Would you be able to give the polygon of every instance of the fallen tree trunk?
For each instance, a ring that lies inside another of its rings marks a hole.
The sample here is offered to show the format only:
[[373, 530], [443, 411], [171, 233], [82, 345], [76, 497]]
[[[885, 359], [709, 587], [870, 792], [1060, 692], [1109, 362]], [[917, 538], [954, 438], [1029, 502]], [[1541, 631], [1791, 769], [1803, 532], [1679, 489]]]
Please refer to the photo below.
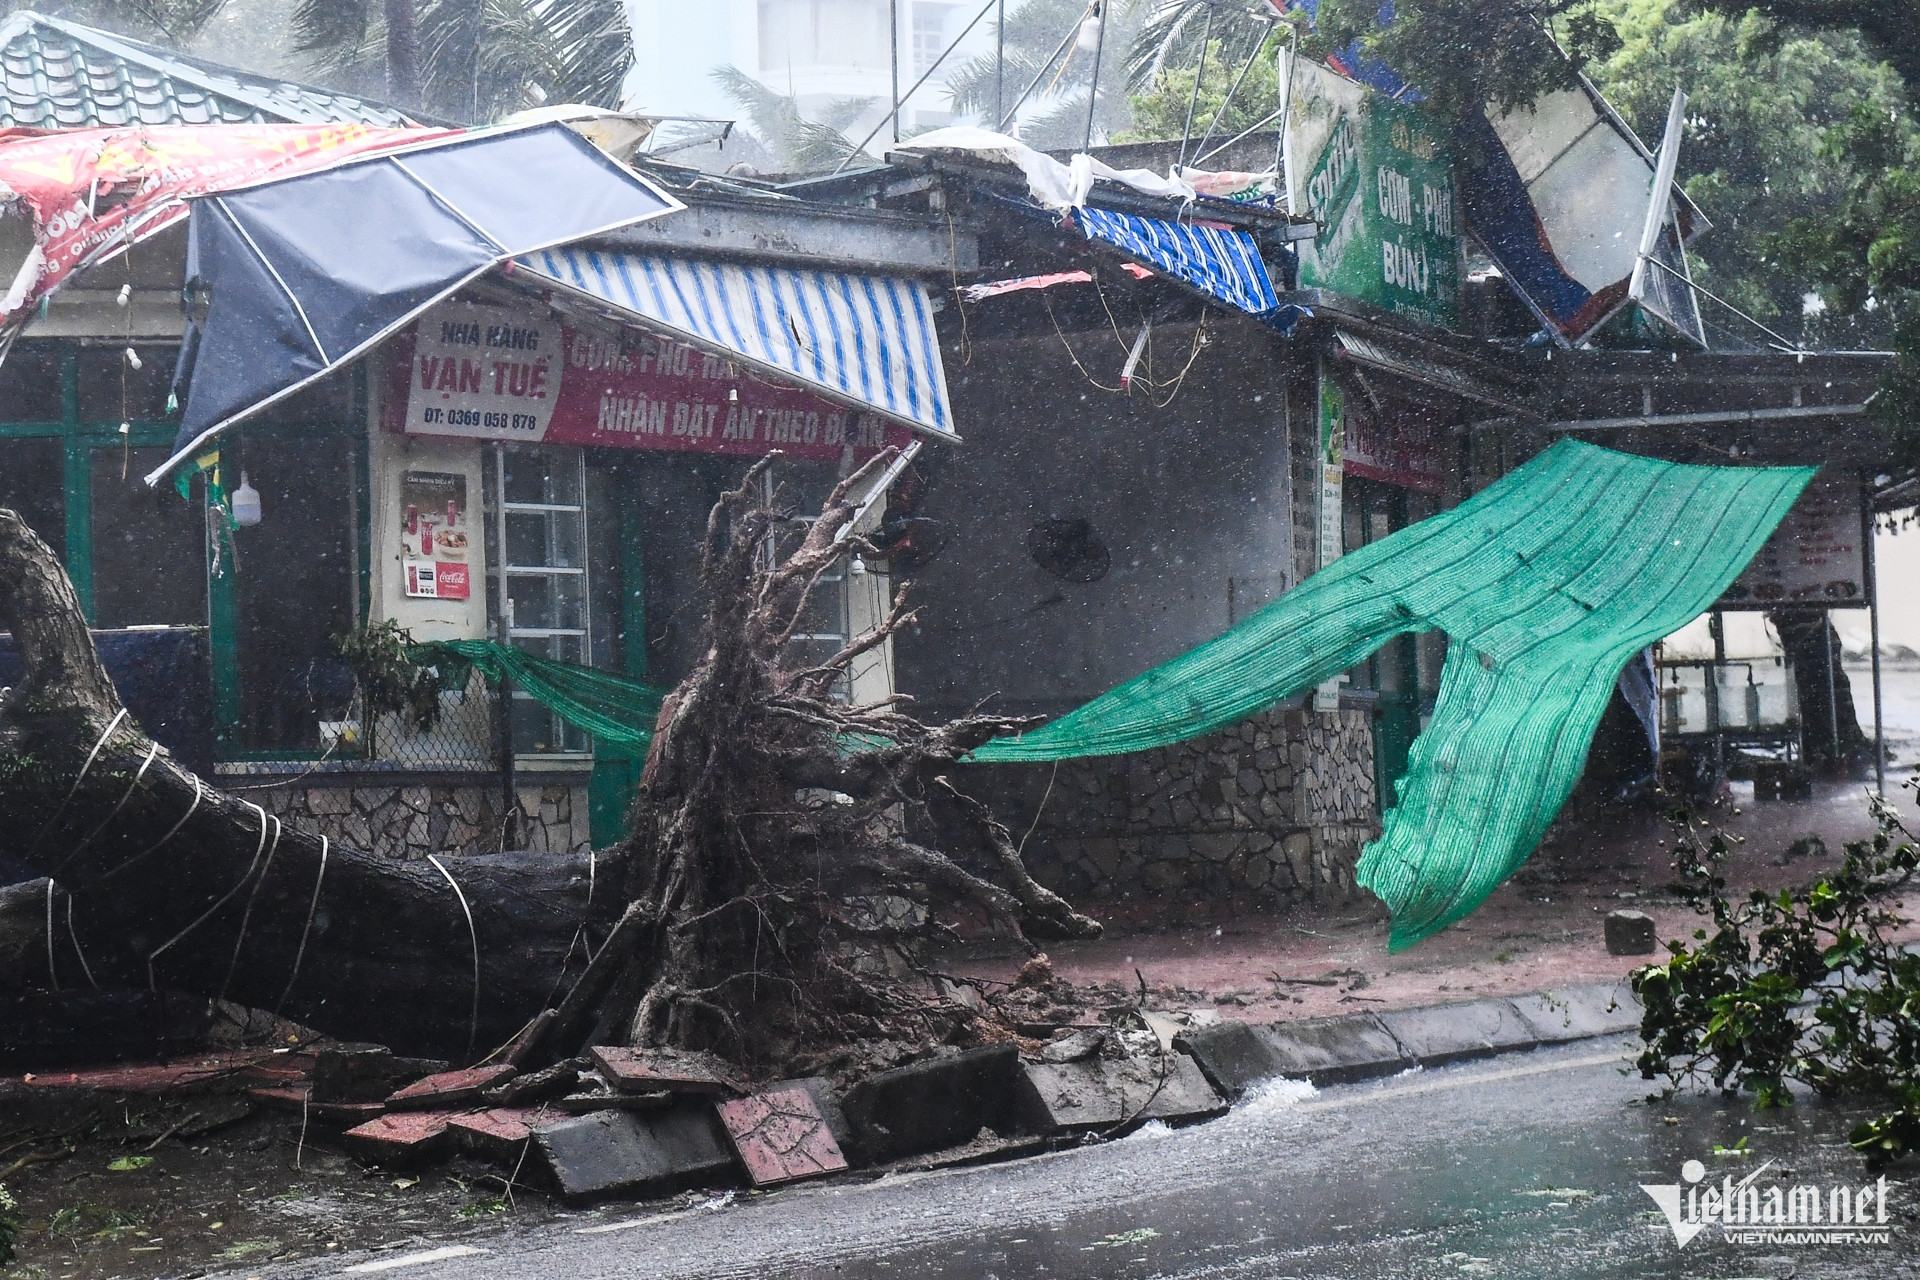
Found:
[[[23, 680], [0, 694], [0, 851], [59, 884], [52, 923], [11, 894], [0, 960], [33, 974], [48, 984], [173, 988], [267, 1009], [339, 1037], [383, 1042], [401, 1052], [468, 1059], [496, 1048], [564, 994], [625, 903], [612, 901], [609, 859], [525, 854], [401, 863], [286, 828], [251, 801], [214, 789], [178, 764], [128, 717], [98, 659], [74, 590], [50, 549], [13, 512], [0, 510], [0, 629], [11, 631], [23, 661]], [[16, 945], [23, 926], [37, 935], [38, 947]]]

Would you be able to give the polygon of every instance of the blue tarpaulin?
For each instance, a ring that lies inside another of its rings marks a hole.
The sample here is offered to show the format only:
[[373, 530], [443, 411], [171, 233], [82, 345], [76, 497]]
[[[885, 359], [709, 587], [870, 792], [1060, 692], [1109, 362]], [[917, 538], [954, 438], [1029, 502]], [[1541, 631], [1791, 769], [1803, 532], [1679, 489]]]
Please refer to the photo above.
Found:
[[205, 297], [206, 311], [183, 343], [175, 390], [184, 389], [182, 423], [169, 461], [145, 478], [153, 484], [211, 437], [355, 358], [482, 273], [521, 254], [639, 223], [683, 206], [561, 123], [539, 126], [480, 132], [347, 163], [329, 170], [196, 199], [190, 218], [187, 284], [190, 297]]
[[1088, 239], [1106, 244], [1215, 301], [1234, 308], [1289, 334], [1305, 309], [1280, 302], [1253, 237], [1241, 230], [1126, 214], [1088, 206], [1074, 209], [1070, 217]]

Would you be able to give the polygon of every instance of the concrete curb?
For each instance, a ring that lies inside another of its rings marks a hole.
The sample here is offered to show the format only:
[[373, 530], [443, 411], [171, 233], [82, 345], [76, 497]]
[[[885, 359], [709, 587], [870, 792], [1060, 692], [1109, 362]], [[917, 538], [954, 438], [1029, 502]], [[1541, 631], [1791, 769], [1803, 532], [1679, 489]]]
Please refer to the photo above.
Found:
[[1419, 1008], [1265, 1024], [1226, 1022], [1182, 1033], [1175, 1042], [1195, 1059], [1210, 1082], [1227, 1098], [1236, 1099], [1252, 1086], [1278, 1077], [1303, 1078], [1318, 1086], [1390, 1075], [1414, 1066], [1433, 1066], [1638, 1029], [1641, 1009], [1627, 982], [1589, 984], [1517, 996]]

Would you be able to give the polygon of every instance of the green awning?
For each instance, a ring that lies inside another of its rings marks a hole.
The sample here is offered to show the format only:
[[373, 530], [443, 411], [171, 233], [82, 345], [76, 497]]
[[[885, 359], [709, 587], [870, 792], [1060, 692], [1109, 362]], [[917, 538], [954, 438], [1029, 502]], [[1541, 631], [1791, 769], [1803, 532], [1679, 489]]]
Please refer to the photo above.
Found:
[[1431, 723], [1415, 742], [1392, 809], [1359, 863], [1358, 879], [1393, 912], [1392, 950], [1404, 949], [1467, 914], [1526, 860], [1558, 812], [1582, 770], [1593, 733], [1619, 672], [1630, 656], [1705, 612], [1757, 552], [1813, 474], [1813, 469], [1702, 467], [1654, 461], [1567, 439], [1453, 509], [1347, 555], [1231, 630], [1029, 734], [988, 742], [968, 758], [978, 762], [1043, 761], [1144, 751], [1221, 729], [1346, 671], [1394, 636], [1438, 628], [1452, 638]]

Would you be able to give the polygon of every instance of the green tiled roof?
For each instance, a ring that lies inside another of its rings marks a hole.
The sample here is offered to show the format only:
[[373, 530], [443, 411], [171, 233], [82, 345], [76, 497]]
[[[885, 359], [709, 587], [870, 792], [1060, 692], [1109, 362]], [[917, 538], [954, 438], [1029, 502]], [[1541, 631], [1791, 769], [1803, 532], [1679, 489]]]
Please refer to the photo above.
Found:
[[226, 123], [309, 123], [352, 122], [399, 126], [419, 119], [396, 108], [347, 95], [212, 64], [112, 33], [22, 10], [0, 24], [0, 125], [45, 128]]

